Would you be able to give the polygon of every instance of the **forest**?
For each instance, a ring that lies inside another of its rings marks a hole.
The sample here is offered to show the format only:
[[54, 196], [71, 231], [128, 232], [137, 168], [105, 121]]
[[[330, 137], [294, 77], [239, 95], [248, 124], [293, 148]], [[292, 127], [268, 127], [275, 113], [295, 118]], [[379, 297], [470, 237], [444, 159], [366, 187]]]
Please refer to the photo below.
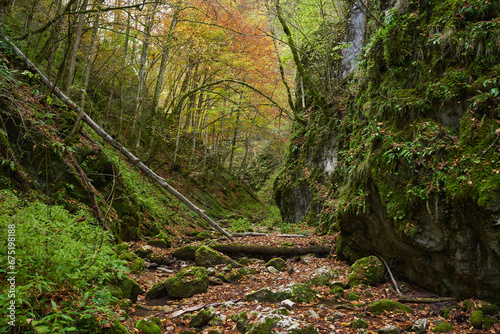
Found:
[[477, 0], [0, 0], [0, 246], [1, 252], [0, 333], [296, 333], [500, 333], [500, 2]]

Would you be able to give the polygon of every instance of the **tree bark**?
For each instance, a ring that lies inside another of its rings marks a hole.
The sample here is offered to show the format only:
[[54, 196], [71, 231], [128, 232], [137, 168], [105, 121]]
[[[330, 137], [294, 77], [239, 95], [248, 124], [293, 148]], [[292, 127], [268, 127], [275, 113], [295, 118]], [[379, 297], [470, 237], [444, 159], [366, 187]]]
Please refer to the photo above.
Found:
[[[231, 240], [233, 239], [231, 235], [223, 229], [209, 217], [205, 214], [204, 210], [199, 208], [174, 188], [164, 179], [155, 173], [140, 160], [114, 139], [90, 118], [87, 114], [83, 112], [83, 121], [99, 135], [105, 141], [121, 153], [135, 166], [141, 170], [144, 174], [157, 183], [175, 197], [184, 203], [193, 211], [210, 224], [213, 228], [217, 230], [226, 237]], [[0, 33], [0, 38], [4, 39], [10, 44], [12, 48], [23, 60], [29, 69], [29, 70], [38, 75], [40, 79], [43, 83], [51, 88], [55, 95], [76, 112], [79, 113], [81, 112], [80, 108], [66, 96], [63, 92], [53, 85], [43, 73], [4, 35]]]

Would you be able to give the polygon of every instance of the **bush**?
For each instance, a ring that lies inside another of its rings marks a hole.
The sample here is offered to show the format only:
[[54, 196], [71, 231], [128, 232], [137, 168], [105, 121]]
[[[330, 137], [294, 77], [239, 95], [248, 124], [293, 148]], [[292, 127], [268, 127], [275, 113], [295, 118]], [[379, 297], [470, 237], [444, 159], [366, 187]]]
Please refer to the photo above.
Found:
[[[10, 191], [2, 190], [0, 194], [0, 228], [3, 235], [0, 242], [0, 252], [5, 255], [9, 249], [16, 262], [9, 271], [15, 271], [16, 324], [20, 330], [34, 330], [38, 332], [65, 332], [94, 333], [100, 331], [100, 325], [97, 319], [113, 322], [117, 317], [112, 308], [117, 299], [113, 297], [108, 285], [113, 278], [125, 276], [124, 261], [118, 260], [110, 245], [109, 235], [101, 230], [88, 212], [82, 210], [72, 215], [61, 206], [50, 206], [38, 201], [25, 203]], [[0, 309], [7, 310], [11, 297], [3, 289], [0, 293]], [[0, 280], [4, 282], [13, 275], [7, 272], [0, 269]], [[12, 244], [7, 243], [7, 230], [13, 231]], [[81, 221], [77, 218], [87, 216], [86, 220]], [[3, 310], [2, 317], [7, 312]]]

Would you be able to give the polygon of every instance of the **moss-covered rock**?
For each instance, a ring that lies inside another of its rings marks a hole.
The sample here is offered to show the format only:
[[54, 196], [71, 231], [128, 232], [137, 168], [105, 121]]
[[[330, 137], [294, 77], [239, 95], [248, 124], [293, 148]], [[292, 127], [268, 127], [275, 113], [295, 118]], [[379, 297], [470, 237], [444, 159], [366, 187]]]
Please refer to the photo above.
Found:
[[442, 322], [437, 325], [437, 326], [433, 328], [433, 332], [436, 333], [449, 332], [452, 330], [452, 326], [448, 323], [446, 322]]
[[338, 277], [338, 272], [336, 269], [326, 266], [314, 270], [316, 271], [313, 273], [313, 277], [305, 282], [306, 283], [315, 286], [330, 286], [333, 281]]
[[482, 305], [477, 309], [482, 311], [484, 315], [495, 315], [498, 313], [499, 309], [497, 305], [486, 302], [482, 302]]
[[165, 297], [169, 294], [168, 293], [165, 287], [165, 282], [167, 281], [160, 281], [162, 282], [158, 282], [151, 287], [146, 293], [145, 298], [148, 299], [154, 299], [158, 298]]
[[364, 329], [368, 328], [368, 323], [364, 320], [360, 318], [357, 318], [355, 319], [349, 323], [349, 327], [354, 328], [360, 329]]
[[472, 326], [477, 329], [478, 329], [482, 328], [483, 320], [483, 311], [479, 310], [475, 310], [471, 315], [469, 321], [471, 325]]
[[314, 299], [315, 291], [310, 288], [307, 284], [299, 283], [280, 287], [275, 291], [273, 291], [267, 288], [262, 289], [246, 295], [244, 300], [250, 301], [254, 300], [261, 301], [275, 302], [282, 301], [288, 299], [294, 302], [299, 303], [305, 303], [310, 302]]
[[195, 261], [195, 254], [197, 250], [200, 246], [191, 245], [187, 245], [176, 249], [172, 251], [172, 255], [178, 259], [183, 260]]
[[128, 266], [132, 273], [137, 274], [138, 274], [144, 271], [144, 260], [134, 253], [130, 252], [125, 252], [120, 255], [119, 258], [128, 262]]
[[349, 276], [348, 274], [349, 283], [352, 285], [366, 284], [367, 285], [375, 285], [381, 282], [384, 278], [385, 269], [384, 265], [377, 257], [373, 256], [369, 256], [358, 260], [351, 266]]
[[214, 308], [213, 307], [209, 307], [200, 311], [191, 319], [189, 323], [189, 327], [198, 328], [200, 328], [204, 326], [209, 323], [210, 320], [215, 317], [216, 313]]
[[160, 326], [158, 326], [157, 322], [149, 320], [141, 319], [135, 323], [135, 328], [139, 330], [141, 332], [139, 333], [150, 334], [160, 334], [162, 333], [161, 328], [161, 323], [160, 321]]
[[121, 296], [126, 299], [130, 299], [134, 304], [136, 302], [139, 294], [143, 291], [140, 285], [135, 281], [129, 278], [125, 278], [116, 282], [114, 285], [115, 285], [119, 288], [121, 292]]
[[171, 240], [169, 236], [164, 232], [161, 232], [149, 240], [148, 241], [148, 245], [150, 245], [155, 247], [164, 248], [166, 249], [171, 247]]
[[383, 300], [372, 303], [369, 308], [370, 312], [376, 315], [379, 315], [385, 311], [393, 312], [397, 311], [401, 311], [407, 313], [413, 313], [413, 310], [409, 307], [405, 305], [395, 301], [387, 299], [388, 300]]
[[273, 258], [266, 263], [266, 267], [273, 267], [278, 270], [281, 271], [287, 270], [286, 269], [286, 262], [281, 258]]
[[239, 266], [239, 264], [227, 256], [209, 247], [205, 246], [201, 246], [196, 250], [195, 255], [195, 262], [197, 266], [206, 267], [210, 267], [223, 264], [227, 265], [231, 264], [235, 266]]
[[345, 299], [353, 301], [359, 300], [360, 298], [360, 297], [359, 293], [355, 292], [352, 292], [348, 293], [345, 297]]
[[172, 277], [166, 280], [164, 287], [170, 297], [177, 298], [187, 298], [197, 294], [206, 292], [208, 288], [208, 274], [207, 270], [203, 267], [189, 267], [183, 269]]

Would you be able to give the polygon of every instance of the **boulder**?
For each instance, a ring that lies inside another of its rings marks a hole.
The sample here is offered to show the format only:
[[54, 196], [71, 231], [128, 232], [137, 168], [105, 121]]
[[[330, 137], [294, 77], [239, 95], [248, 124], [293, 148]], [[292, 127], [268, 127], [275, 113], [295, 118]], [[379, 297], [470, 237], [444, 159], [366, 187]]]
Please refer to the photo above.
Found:
[[386, 299], [388, 300], [383, 300], [372, 303], [369, 308], [370, 312], [376, 315], [379, 315], [385, 311], [393, 312], [396, 311], [402, 311], [406, 313], [413, 313], [413, 310], [409, 307], [398, 302], [392, 300]]
[[162, 325], [160, 320], [156, 318], [153, 318], [149, 320], [143, 319], [140, 320], [135, 323], [135, 328], [139, 330], [141, 332], [139, 333], [148, 334], [161, 334]]
[[279, 271], [283, 271], [287, 269], [286, 268], [287, 266], [285, 261], [281, 258], [273, 258], [267, 262], [265, 266], [268, 267], [273, 267]]
[[330, 286], [338, 276], [338, 271], [335, 269], [327, 266], [323, 266], [315, 270], [314, 274], [313, 272], [313, 277], [305, 282], [306, 283], [315, 286]]
[[371, 285], [375, 285], [379, 283], [384, 279], [384, 275], [385, 271], [384, 265], [377, 257], [373, 256], [369, 256], [358, 260], [351, 266], [350, 271], [348, 277], [350, 285], [354, 285], [355, 286], [361, 284]]
[[280, 287], [275, 291], [265, 288], [251, 293], [245, 296], [245, 300], [248, 301], [256, 300], [257, 301], [280, 302], [288, 299], [296, 303], [306, 303], [312, 301], [315, 295], [315, 291], [310, 288], [307, 284], [299, 283]]
[[202, 267], [187, 267], [168, 279], [157, 283], [147, 292], [145, 298], [148, 299], [154, 299], [168, 296], [174, 298], [187, 298], [199, 293], [207, 292], [209, 279], [208, 278], [208, 273], [206, 269]]
[[195, 259], [195, 254], [199, 246], [189, 245], [187, 245], [173, 250], [172, 255], [176, 258], [180, 260], [194, 261]]
[[209, 323], [210, 320], [215, 317], [216, 313], [214, 308], [213, 307], [209, 307], [205, 309], [203, 309], [200, 311], [191, 319], [189, 323], [189, 327], [198, 328], [200, 328], [204, 326]]
[[203, 293], [207, 291], [209, 282], [208, 273], [206, 269], [202, 267], [189, 267], [185, 268], [175, 275], [165, 281], [165, 287], [166, 291], [170, 297], [177, 298], [187, 298], [199, 293]]
[[126, 299], [130, 299], [134, 304], [136, 302], [139, 294], [143, 291], [140, 285], [135, 281], [129, 278], [127, 278], [120, 280], [116, 281], [113, 285], [117, 286], [120, 289], [122, 298]]
[[236, 262], [227, 256], [221, 253], [206, 246], [201, 246], [196, 250], [195, 255], [195, 262], [197, 266], [204, 267], [211, 267], [223, 264], [228, 265], [230, 264], [234, 266], [239, 267], [240, 265]]

